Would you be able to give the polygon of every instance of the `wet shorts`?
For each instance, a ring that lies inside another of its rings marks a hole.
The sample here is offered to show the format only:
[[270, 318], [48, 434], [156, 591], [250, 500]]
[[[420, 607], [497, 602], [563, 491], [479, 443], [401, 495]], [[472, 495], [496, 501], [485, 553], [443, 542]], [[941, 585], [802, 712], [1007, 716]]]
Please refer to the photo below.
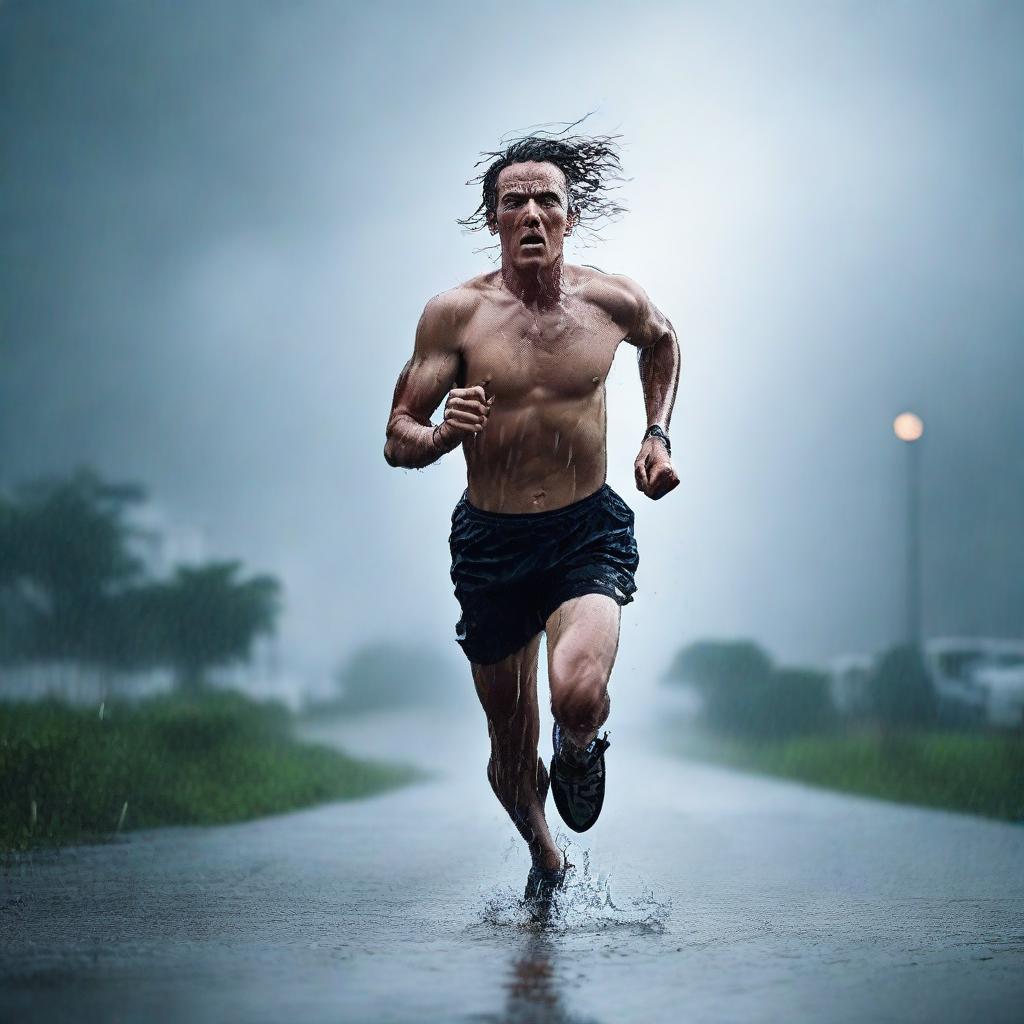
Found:
[[453, 511], [450, 544], [452, 557], [451, 576], [462, 614], [456, 628], [456, 639], [469, 660], [478, 664], [492, 664], [517, 651], [542, 630], [549, 615], [568, 599], [590, 593], [606, 594], [622, 605], [632, 602], [639, 559], [634, 534], [634, 513], [607, 483], [593, 494], [568, 506], [536, 513], [491, 513], [470, 505], [465, 492]]

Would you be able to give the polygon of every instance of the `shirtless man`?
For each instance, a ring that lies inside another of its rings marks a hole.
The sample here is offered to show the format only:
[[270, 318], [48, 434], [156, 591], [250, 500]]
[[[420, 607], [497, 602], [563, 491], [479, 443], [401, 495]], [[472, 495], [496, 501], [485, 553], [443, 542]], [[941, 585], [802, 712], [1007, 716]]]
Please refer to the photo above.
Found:
[[[390, 466], [425, 467], [461, 445], [467, 463], [468, 487], [452, 514], [452, 577], [462, 613], [456, 630], [487, 717], [491, 746], [487, 779], [528, 845], [532, 860], [526, 899], [545, 900], [563, 883], [567, 866], [549, 831], [543, 810], [549, 783], [564, 821], [581, 832], [593, 825], [603, 805], [607, 736], [596, 738], [609, 713], [608, 682], [618, 648], [621, 605], [631, 602], [638, 559], [631, 510], [606, 483], [606, 379], [621, 341], [636, 347], [649, 427], [634, 464], [636, 488], [656, 500], [678, 486], [667, 433], [679, 378], [679, 347], [672, 325], [630, 278], [563, 263], [563, 241], [582, 220], [610, 208], [601, 195], [619, 162], [611, 138], [534, 136], [499, 150], [484, 175], [479, 218], [501, 242], [501, 270], [476, 277], [428, 301], [417, 328], [414, 353], [397, 381], [384, 454]], [[546, 632], [555, 749], [549, 773], [538, 756], [537, 666], [541, 632]], [[444, 399], [444, 418], [436, 425], [429, 419]]]

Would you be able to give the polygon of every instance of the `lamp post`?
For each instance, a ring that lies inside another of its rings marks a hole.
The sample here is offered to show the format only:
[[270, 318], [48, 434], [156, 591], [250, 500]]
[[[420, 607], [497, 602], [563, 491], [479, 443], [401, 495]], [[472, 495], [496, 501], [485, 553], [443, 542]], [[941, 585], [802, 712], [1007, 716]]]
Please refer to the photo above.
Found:
[[906, 556], [906, 638], [908, 643], [919, 648], [921, 641], [920, 545], [920, 443], [924, 430], [923, 420], [913, 412], [906, 411], [899, 414], [892, 423], [895, 436], [907, 446]]

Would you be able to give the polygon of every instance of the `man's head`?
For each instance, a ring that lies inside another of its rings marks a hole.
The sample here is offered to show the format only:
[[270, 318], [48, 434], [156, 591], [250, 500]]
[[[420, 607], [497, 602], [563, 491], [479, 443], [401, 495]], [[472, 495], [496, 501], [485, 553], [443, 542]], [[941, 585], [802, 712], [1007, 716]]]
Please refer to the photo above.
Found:
[[[472, 216], [458, 222], [475, 230], [486, 226], [501, 239], [503, 259], [531, 260], [541, 265], [551, 262], [561, 255], [563, 240], [578, 225], [594, 233], [594, 223], [620, 215], [625, 209], [606, 195], [622, 177], [615, 136], [572, 136], [564, 134], [576, 125], [570, 125], [560, 133], [539, 132], [512, 141], [498, 151], [484, 153], [477, 166], [487, 162], [486, 170], [472, 182], [482, 185], [482, 201]], [[531, 248], [528, 228], [536, 228], [541, 238], [538, 248]]]
[[489, 230], [500, 238], [503, 265], [520, 269], [548, 267], [562, 256], [564, 239], [571, 233], [577, 216], [570, 206], [568, 186], [564, 172], [550, 162], [529, 161], [507, 164], [497, 175], [495, 190], [495, 209], [486, 216]]

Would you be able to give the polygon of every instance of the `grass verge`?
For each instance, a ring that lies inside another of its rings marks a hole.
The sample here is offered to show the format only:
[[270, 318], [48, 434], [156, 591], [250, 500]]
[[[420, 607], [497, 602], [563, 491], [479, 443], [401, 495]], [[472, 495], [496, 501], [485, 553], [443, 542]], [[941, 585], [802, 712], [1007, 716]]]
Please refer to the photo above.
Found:
[[1024, 737], [923, 732], [891, 735], [863, 734], [807, 737], [763, 742], [713, 738], [702, 734], [688, 734], [675, 749], [685, 756], [796, 780], [831, 789], [889, 800], [962, 812], [1017, 822], [1024, 821]]
[[409, 767], [356, 760], [332, 748], [303, 742], [294, 737], [292, 716], [282, 704], [255, 702], [237, 693], [217, 692], [192, 700], [169, 696], [138, 703], [107, 704], [101, 717], [96, 708], [82, 709], [55, 702], [0, 704], [0, 850], [16, 850], [42, 844], [61, 845], [127, 829], [183, 824], [210, 825], [249, 819], [327, 801], [363, 797], [412, 781], [419, 774]]

